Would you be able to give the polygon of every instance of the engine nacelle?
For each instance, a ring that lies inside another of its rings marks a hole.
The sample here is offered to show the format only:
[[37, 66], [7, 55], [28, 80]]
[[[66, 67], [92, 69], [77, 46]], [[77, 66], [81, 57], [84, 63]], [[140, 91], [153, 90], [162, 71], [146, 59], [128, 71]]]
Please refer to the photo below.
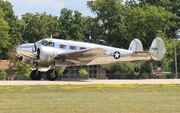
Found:
[[43, 63], [50, 63], [54, 61], [54, 49], [55, 48], [46, 46], [42, 46], [38, 48], [37, 51], [37, 59], [39, 60]]
[[19, 61], [24, 64], [30, 64], [32, 62], [27, 58], [25, 58], [21, 56], [20, 58], [19, 56]]

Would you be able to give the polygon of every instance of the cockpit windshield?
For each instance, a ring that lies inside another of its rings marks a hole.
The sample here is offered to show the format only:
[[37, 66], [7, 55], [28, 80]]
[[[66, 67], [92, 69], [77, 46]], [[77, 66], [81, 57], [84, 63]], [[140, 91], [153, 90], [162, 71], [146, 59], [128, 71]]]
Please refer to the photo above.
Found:
[[47, 45], [45, 44], [49, 41], [45, 40], [41, 40], [36, 43], [39, 45]]
[[36, 43], [39, 45], [41, 45], [53, 47], [53, 42], [45, 40], [41, 40]]

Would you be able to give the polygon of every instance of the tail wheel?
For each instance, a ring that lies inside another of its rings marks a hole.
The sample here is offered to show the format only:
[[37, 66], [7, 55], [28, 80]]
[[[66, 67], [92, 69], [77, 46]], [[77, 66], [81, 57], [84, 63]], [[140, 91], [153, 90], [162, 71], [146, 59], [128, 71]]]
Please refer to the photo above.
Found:
[[134, 70], [136, 73], [140, 71], [141, 70], [137, 67], [135, 67]]
[[41, 78], [41, 72], [37, 70], [33, 70], [30, 75], [31, 79], [34, 80], [40, 80]]
[[47, 79], [51, 81], [55, 81], [56, 80], [58, 75], [56, 71], [54, 70], [48, 70], [46, 74], [47, 75]]

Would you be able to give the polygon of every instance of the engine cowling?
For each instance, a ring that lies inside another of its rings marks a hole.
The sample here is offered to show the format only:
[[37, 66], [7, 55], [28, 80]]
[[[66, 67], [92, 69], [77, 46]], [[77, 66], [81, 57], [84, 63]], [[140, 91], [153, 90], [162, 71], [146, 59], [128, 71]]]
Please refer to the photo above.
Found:
[[24, 57], [20, 56], [19, 59], [20, 62], [24, 64], [30, 64], [31, 62], [29, 59]]
[[38, 48], [37, 51], [37, 59], [44, 63], [48, 63], [53, 62], [54, 58], [54, 49], [55, 48], [46, 46], [42, 46]]

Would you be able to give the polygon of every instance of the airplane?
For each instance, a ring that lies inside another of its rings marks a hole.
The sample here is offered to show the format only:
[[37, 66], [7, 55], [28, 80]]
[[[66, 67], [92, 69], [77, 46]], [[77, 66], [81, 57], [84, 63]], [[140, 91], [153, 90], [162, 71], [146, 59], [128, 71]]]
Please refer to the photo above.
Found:
[[[164, 42], [161, 38], [157, 37], [153, 40], [149, 51], [148, 52], [144, 51], [143, 52], [143, 47], [141, 42], [140, 40], [136, 38], [132, 40], [130, 44], [129, 49], [125, 49], [108, 46], [98, 44], [83, 42], [74, 41], [70, 40], [57, 39], [50, 37], [51, 38], [46, 38], [33, 43], [19, 45], [16, 49], [16, 55], [22, 63], [27, 64], [35, 65], [35, 69], [33, 69], [30, 75], [31, 79], [34, 80], [40, 80], [41, 76], [41, 72], [40, 69], [44, 67], [48, 67], [48, 70], [46, 72], [46, 76], [48, 80], [52, 81], [56, 80], [58, 75], [55, 69], [55, 67], [60, 66], [67, 66], [88, 65], [98, 65], [111, 63], [126, 62], [137, 62], [143, 60], [148, 60], [152, 59], [157, 61], [161, 60], [164, 56], [166, 52], [166, 50]], [[139, 68], [136, 64], [135, 69], [134, 67], [135, 72], [139, 72]]]

